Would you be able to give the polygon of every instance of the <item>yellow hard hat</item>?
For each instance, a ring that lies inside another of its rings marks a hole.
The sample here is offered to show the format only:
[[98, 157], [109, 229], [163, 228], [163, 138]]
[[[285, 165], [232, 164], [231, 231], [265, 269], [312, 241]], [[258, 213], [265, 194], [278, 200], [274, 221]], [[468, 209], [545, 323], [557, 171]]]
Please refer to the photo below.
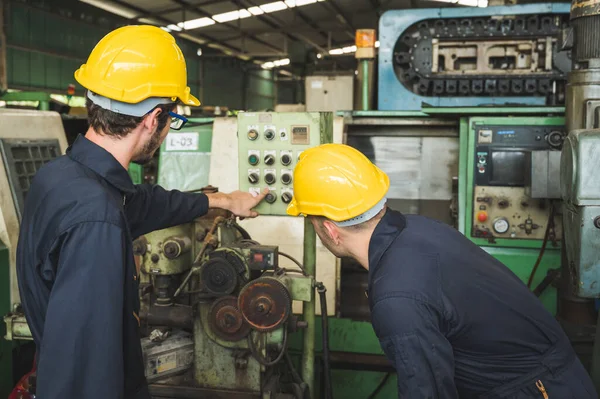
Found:
[[341, 225], [352, 225], [368, 220], [379, 212], [385, 204], [385, 197], [389, 188], [389, 180], [388, 176], [359, 151], [349, 146], [341, 144], [325, 144], [307, 150], [302, 153], [294, 171], [294, 196], [287, 209], [287, 214], [294, 216], [302, 215], [323, 216]]
[[185, 59], [173, 36], [158, 27], [146, 25], [133, 25], [119, 28], [111, 32], [99, 41], [91, 53], [87, 61], [74, 74], [75, 78], [82, 86], [100, 97], [126, 104], [139, 104], [150, 98], [166, 99], [173, 102], [179, 99], [184, 105], [199, 106], [199, 100], [190, 93], [190, 89], [187, 85], [187, 73]]

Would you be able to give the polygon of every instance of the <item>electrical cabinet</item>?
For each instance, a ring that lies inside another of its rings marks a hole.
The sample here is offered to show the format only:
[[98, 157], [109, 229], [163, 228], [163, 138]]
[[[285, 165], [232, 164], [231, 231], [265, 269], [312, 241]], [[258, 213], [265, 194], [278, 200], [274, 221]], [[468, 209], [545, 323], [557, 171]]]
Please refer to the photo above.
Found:
[[332, 142], [333, 128], [333, 114], [329, 112], [283, 113], [268, 113], [243, 113], [238, 115], [238, 146], [239, 168], [239, 184], [240, 190], [258, 193], [267, 186], [270, 192], [265, 199], [256, 209], [261, 215], [286, 215], [286, 209], [293, 197], [293, 171], [300, 155], [305, 149]]

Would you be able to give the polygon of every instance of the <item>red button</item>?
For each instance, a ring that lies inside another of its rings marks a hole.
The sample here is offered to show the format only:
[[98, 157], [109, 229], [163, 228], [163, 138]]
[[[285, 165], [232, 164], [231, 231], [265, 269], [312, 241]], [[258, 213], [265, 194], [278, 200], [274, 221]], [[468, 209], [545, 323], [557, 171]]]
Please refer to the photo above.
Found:
[[488, 218], [487, 212], [483, 211], [477, 213], [477, 218], [479, 222], [485, 222]]
[[262, 262], [263, 260], [263, 254], [259, 253], [255, 253], [254, 256], [254, 262]]

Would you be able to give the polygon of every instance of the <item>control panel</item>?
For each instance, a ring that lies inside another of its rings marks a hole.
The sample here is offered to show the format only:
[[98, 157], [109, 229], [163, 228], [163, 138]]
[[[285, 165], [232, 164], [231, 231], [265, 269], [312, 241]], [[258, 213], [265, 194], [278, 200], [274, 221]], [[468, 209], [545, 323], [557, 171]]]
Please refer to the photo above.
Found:
[[286, 209], [293, 197], [293, 171], [300, 155], [305, 149], [332, 142], [333, 132], [333, 114], [328, 112], [321, 113], [317, 112], [285, 113], [266, 112], [264, 113], [242, 113], [238, 115], [239, 187], [241, 191], [260, 192], [263, 188], [268, 187], [270, 192], [265, 199], [256, 209], [261, 215], [287, 215]]
[[[551, 207], [551, 198], [531, 198], [527, 189], [528, 179], [532, 172], [532, 152], [543, 151], [560, 151], [566, 134], [564, 125], [545, 125], [541, 124], [512, 126], [508, 125], [474, 124], [472, 134], [474, 134], [473, 175], [472, 184], [471, 237], [476, 238], [486, 238], [492, 241], [496, 238], [527, 240], [543, 240], [549, 220]], [[553, 227], [549, 234], [549, 241], [559, 241], [562, 235], [561, 218], [556, 211], [553, 220]], [[559, 178], [557, 169], [555, 179]]]

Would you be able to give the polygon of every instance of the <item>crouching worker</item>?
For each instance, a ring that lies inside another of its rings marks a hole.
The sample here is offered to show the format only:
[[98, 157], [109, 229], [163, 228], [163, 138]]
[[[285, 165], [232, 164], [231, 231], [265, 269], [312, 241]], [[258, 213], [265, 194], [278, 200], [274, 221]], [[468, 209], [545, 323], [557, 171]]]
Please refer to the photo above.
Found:
[[398, 397], [415, 399], [490, 398], [559, 398], [598, 399], [590, 378], [577, 357], [567, 337], [557, 322], [528, 289], [507, 267], [474, 244], [452, 227], [422, 216], [404, 215], [386, 207], [386, 196], [389, 186], [389, 177], [354, 148], [338, 144], [326, 144], [303, 152], [294, 172], [294, 197], [288, 208], [287, 214], [308, 216], [324, 245], [336, 256], [353, 258], [369, 271], [368, 293], [373, 327], [383, 349], [398, 373]]

